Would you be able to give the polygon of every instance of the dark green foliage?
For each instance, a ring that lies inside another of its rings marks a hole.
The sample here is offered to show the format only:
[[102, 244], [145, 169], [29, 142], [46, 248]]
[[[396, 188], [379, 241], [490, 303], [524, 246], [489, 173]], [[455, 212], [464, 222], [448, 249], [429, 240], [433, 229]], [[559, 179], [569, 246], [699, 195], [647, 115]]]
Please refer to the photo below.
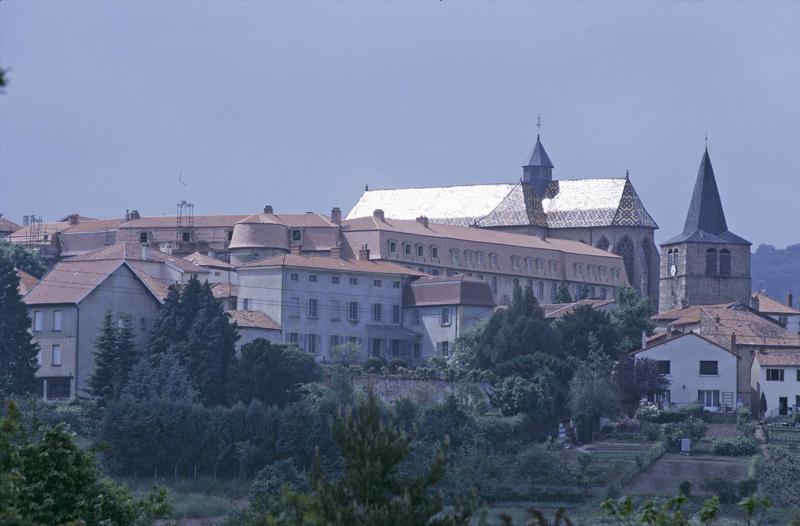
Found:
[[240, 401], [247, 403], [255, 399], [271, 405], [282, 407], [300, 398], [300, 385], [321, 380], [322, 371], [313, 356], [296, 347], [271, 343], [264, 339], [257, 339], [241, 347], [239, 357], [235, 359], [230, 369], [228, 393], [231, 402]]
[[572, 303], [573, 300], [569, 292], [568, 285], [562, 282], [557, 289], [557, 293], [552, 302], [558, 304], [568, 303]]
[[621, 401], [629, 406], [635, 406], [643, 398], [655, 392], [667, 389], [671, 383], [666, 377], [658, 372], [658, 365], [656, 361], [648, 358], [635, 358], [625, 355], [620, 355], [616, 364], [615, 371]]
[[421, 411], [418, 429], [418, 438], [432, 443], [443, 441], [446, 436], [453, 446], [458, 447], [472, 431], [473, 420], [459, 404], [455, 397], [449, 396], [444, 402], [427, 406]]
[[226, 383], [230, 366], [235, 358], [235, 344], [239, 337], [236, 329], [230, 322], [220, 303], [215, 300], [208, 283], [201, 284], [194, 276], [184, 287], [172, 286], [155, 324], [151, 342], [148, 348], [150, 354], [172, 352], [185, 367], [201, 401], [209, 406], [225, 404], [226, 399]]
[[306, 478], [297, 468], [293, 461], [284, 458], [261, 469], [256, 476], [249, 498], [251, 511], [260, 512], [266, 512], [270, 510], [272, 505], [280, 496], [283, 490], [295, 492], [304, 492], [309, 490]]
[[92, 454], [77, 447], [68, 433], [60, 426], [45, 430], [39, 440], [32, 440], [19, 423], [19, 412], [13, 404], [9, 404], [8, 416], [0, 422], [0, 512], [0, 523], [11, 526], [65, 524], [70, 523], [101, 526], [151, 525], [158, 518], [169, 514], [165, 490], [155, 490], [142, 499], [134, 498], [128, 490], [103, 477], [97, 467]]
[[337, 418], [333, 426], [333, 433], [340, 450], [343, 469], [342, 476], [334, 480], [325, 477], [316, 463], [309, 476], [311, 491], [307, 493], [289, 493], [282, 498], [281, 513], [274, 515], [277, 525], [379, 525], [390, 524], [399, 526], [468, 524], [469, 510], [461, 510], [452, 514], [443, 514], [442, 499], [431, 492], [430, 488], [443, 477], [446, 460], [445, 450], [440, 451], [433, 463], [420, 477], [411, 479], [399, 476], [397, 468], [410, 452], [410, 438], [383, 415], [376, 396], [370, 391], [366, 401], [360, 403], [352, 415], [349, 411]]
[[692, 484], [690, 481], [682, 481], [678, 486], [679, 494], [683, 495], [687, 498], [691, 496]]
[[7, 258], [11, 260], [14, 267], [19, 270], [26, 272], [37, 278], [41, 278], [47, 270], [46, 265], [38, 253], [27, 249], [20, 245], [8, 242], [4, 240], [0, 240], [0, 258]]
[[571, 312], [557, 320], [555, 327], [561, 334], [562, 347], [566, 355], [581, 360], [585, 359], [590, 347], [590, 340], [593, 340], [609, 353], [613, 352], [617, 343], [617, 331], [611, 323], [611, 319], [608, 313], [594, 308], [588, 305], [580, 305]]
[[[586, 360], [580, 363], [570, 383], [570, 407], [573, 416], [579, 420], [579, 427], [584, 432], [596, 431], [601, 416], [612, 417], [618, 412], [618, 388], [612, 377], [612, 364], [610, 358], [604, 352], [598, 342], [592, 340]], [[587, 435], [583, 435], [584, 441]]]
[[372, 356], [366, 359], [362, 366], [363, 371], [366, 373], [376, 374], [381, 372], [381, 369], [385, 366], [385, 362], [381, 358]]
[[387, 368], [390, 374], [396, 374], [399, 369], [408, 367], [405, 361], [398, 358], [394, 358], [389, 360], [387, 364]]
[[556, 413], [553, 403], [555, 399], [554, 392], [555, 378], [551, 371], [545, 368], [529, 380], [518, 376], [509, 376], [500, 381], [493, 390], [490, 396], [493, 406], [500, 410], [504, 416], [511, 416], [522, 413], [537, 421], [544, 422], [552, 420]]
[[623, 286], [618, 289], [616, 298], [617, 304], [611, 315], [611, 321], [617, 333], [618, 342], [615, 348], [608, 348], [606, 352], [612, 352], [621, 356], [641, 347], [642, 332], [651, 334], [655, 326], [650, 318], [651, 312], [651, 306], [648, 300], [639, 296], [633, 287]]
[[713, 440], [712, 444], [714, 455], [723, 456], [748, 456], [756, 454], [758, 450], [758, 444], [754, 438], [748, 437], [735, 437], [731, 438], [717, 438]]
[[37, 368], [36, 359], [39, 349], [30, 332], [31, 322], [27, 313], [27, 309], [18, 292], [19, 279], [11, 259], [0, 252], [0, 401], [14, 395], [22, 395], [33, 392], [36, 384], [35, 373]]
[[107, 312], [104, 317], [99, 334], [95, 341], [95, 366], [89, 381], [89, 393], [98, 399], [100, 405], [104, 406], [110, 401], [119, 397], [125, 386], [129, 375], [139, 357], [136, 350], [130, 319], [126, 317], [121, 317], [118, 324], [111, 313]]
[[143, 401], [161, 398], [174, 401], [191, 402], [197, 402], [197, 394], [184, 367], [173, 353], [167, 352], [160, 354], [145, 356], [134, 365], [127, 379], [122, 395], [137, 400]]
[[800, 292], [800, 244], [789, 245], [784, 249], [777, 249], [770, 245], [761, 244], [751, 256], [752, 280], [752, 289], [758, 291], [765, 290], [767, 294], [778, 301], [782, 301], [785, 293], [789, 291]]

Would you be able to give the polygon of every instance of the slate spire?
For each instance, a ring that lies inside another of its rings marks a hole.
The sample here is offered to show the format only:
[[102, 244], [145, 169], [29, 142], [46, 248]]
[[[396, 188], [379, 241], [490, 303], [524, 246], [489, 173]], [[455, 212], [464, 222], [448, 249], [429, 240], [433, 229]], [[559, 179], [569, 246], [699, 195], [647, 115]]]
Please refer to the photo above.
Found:
[[707, 147], [706, 148], [700, 166], [684, 228], [683, 235], [689, 235], [698, 230], [709, 234], [720, 235], [728, 230], [724, 213]]
[[536, 196], [543, 197], [549, 184], [552, 180], [552, 171], [554, 167], [541, 142], [539, 134], [537, 134], [537, 140], [529, 159], [523, 166], [523, 183], [532, 187]]
[[544, 167], [552, 169], [554, 167], [541, 142], [539, 134], [537, 134], [537, 140], [529, 159], [527, 163], [523, 167]]

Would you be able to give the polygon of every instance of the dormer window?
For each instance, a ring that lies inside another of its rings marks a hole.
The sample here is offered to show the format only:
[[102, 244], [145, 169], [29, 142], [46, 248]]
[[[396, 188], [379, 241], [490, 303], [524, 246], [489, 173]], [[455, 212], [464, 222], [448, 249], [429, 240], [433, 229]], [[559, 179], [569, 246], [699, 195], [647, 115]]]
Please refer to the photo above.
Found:
[[300, 229], [295, 229], [291, 230], [291, 239], [292, 243], [301, 243], [302, 241], [302, 230]]
[[138, 236], [139, 238], [139, 242], [144, 244], [149, 242], [149, 239], [148, 232], [139, 232]]

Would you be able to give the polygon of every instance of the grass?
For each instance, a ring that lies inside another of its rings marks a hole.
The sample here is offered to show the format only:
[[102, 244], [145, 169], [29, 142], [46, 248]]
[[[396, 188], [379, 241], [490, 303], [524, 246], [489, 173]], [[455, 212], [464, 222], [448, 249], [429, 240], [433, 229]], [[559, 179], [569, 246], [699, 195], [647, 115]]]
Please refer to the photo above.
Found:
[[137, 478], [127, 477], [115, 479], [120, 483], [127, 485], [131, 490], [138, 494], [143, 494], [155, 485], [164, 486], [168, 491], [173, 511], [171, 519], [220, 517], [245, 505], [252, 481], [239, 479], [214, 479], [206, 477], [192, 478], [160, 478], [156, 480], [152, 478]]

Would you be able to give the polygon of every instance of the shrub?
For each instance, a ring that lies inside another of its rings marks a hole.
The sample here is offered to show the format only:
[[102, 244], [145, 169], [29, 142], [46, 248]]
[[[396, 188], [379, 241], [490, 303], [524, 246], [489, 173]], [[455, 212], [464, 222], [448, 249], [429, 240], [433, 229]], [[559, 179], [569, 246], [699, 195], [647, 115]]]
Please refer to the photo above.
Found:
[[635, 417], [640, 420], [648, 422], [654, 421], [661, 413], [661, 411], [656, 404], [648, 403], [639, 407], [636, 412]]
[[381, 358], [372, 356], [366, 359], [363, 364], [362, 368], [365, 373], [372, 374], [379, 374], [384, 366], [385, 364]]
[[722, 477], [713, 477], [705, 480], [702, 485], [703, 489], [719, 497], [720, 502], [727, 504], [735, 503], [738, 499], [737, 483], [735, 481]]
[[627, 417], [623, 417], [617, 421], [614, 426], [614, 430], [621, 432], [630, 432], [639, 430], [640, 426], [639, 421], [633, 418]]
[[752, 496], [756, 492], [758, 485], [758, 480], [751, 478], [746, 479], [738, 482], [738, 492], [740, 498], [744, 498]]
[[754, 455], [757, 451], [757, 443], [754, 438], [744, 437], [736, 437], [734, 438], [718, 438], [713, 440], [713, 454], [719, 456], [747, 456]]
[[678, 486], [679, 493], [689, 498], [691, 494], [692, 484], [690, 481], [682, 481]]
[[308, 489], [306, 479], [297, 469], [293, 461], [288, 459], [278, 461], [263, 468], [256, 476], [249, 498], [250, 504], [253, 509], [260, 511], [268, 511], [274, 499], [279, 496], [284, 487], [291, 491], [304, 491]]
[[407, 371], [407, 365], [405, 361], [401, 359], [397, 358], [393, 358], [387, 363], [387, 367], [391, 375], [392, 374], [396, 374], [400, 372], [400, 369], [403, 369]]
[[707, 424], [700, 419], [688, 418], [687, 421], [663, 424], [662, 427], [664, 438], [669, 446], [676, 446], [680, 444], [680, 440], [687, 437], [693, 441], [697, 441], [702, 437], [706, 430]]

